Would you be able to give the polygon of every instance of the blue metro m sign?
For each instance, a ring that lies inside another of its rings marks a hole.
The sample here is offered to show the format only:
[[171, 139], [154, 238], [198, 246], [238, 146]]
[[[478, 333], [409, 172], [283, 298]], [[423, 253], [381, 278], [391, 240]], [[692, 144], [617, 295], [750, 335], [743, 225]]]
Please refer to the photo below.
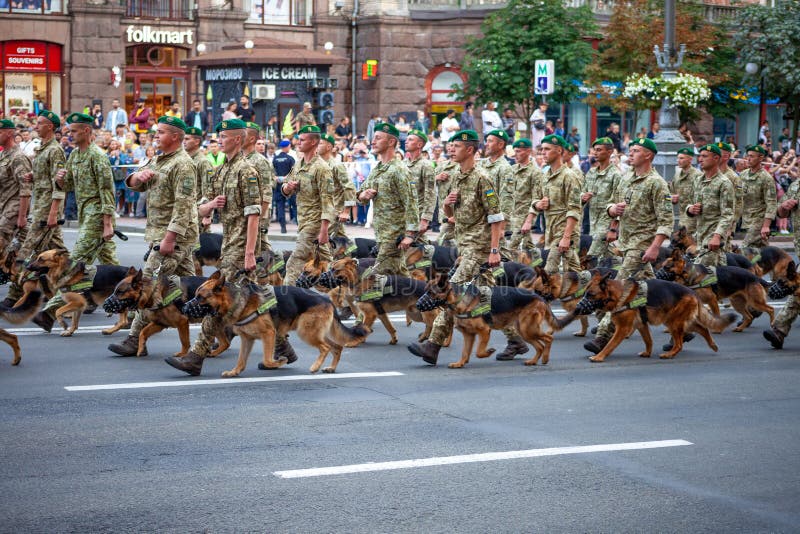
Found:
[[534, 94], [539, 95], [548, 95], [553, 94], [555, 82], [554, 65], [554, 60], [535, 60], [534, 87]]

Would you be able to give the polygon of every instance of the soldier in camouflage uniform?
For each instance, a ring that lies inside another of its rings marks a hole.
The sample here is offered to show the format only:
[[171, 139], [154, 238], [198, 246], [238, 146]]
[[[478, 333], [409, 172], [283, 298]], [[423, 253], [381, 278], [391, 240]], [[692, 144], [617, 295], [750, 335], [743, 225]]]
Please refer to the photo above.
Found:
[[612, 194], [622, 179], [621, 171], [610, 161], [614, 150], [613, 140], [607, 137], [603, 137], [595, 140], [592, 145], [598, 164], [590, 169], [585, 178], [581, 200], [583, 204], [589, 203], [590, 232], [592, 237], [592, 243], [587, 255], [600, 260], [614, 257], [609, 247], [608, 235], [611, 219], [606, 210], [607, 206], [611, 201]]
[[[453, 160], [461, 165], [459, 171], [452, 179], [451, 190], [442, 206], [446, 215], [455, 219], [455, 232], [461, 260], [449, 282], [456, 284], [466, 284], [480, 273], [480, 265], [487, 261], [490, 266], [500, 265], [499, 247], [502, 234], [504, 217], [493, 184], [482, 167], [475, 164], [474, 156], [478, 149], [479, 138], [476, 132], [469, 130], [454, 133], [449, 142], [454, 146]], [[423, 358], [426, 363], [436, 365], [441, 347], [452, 332], [454, 317], [448, 309], [437, 316], [429, 339], [423, 343], [412, 343], [408, 348], [411, 353]], [[480, 285], [493, 285], [494, 281], [490, 273], [486, 272], [476, 281]]]
[[304, 155], [295, 164], [281, 187], [282, 194], [287, 198], [296, 193], [297, 199], [298, 234], [294, 250], [286, 263], [286, 275], [283, 283], [293, 286], [301, 273], [306, 262], [314, 257], [316, 251], [322, 261], [331, 261], [331, 253], [329, 245], [329, 227], [337, 218], [334, 205], [334, 188], [333, 173], [330, 166], [316, 154], [321, 140], [321, 130], [314, 125], [301, 128], [299, 136], [299, 151]]
[[694, 157], [694, 148], [682, 148], [678, 150], [677, 159], [677, 165], [674, 178], [668, 185], [672, 196], [672, 204], [678, 206], [677, 228], [685, 227], [688, 234], [693, 236], [696, 231], [697, 219], [689, 216], [686, 210], [689, 205], [694, 201], [694, 189], [696, 181], [702, 177], [703, 173], [691, 165]]
[[[126, 178], [126, 184], [130, 190], [141, 192], [148, 191], [145, 237], [149, 250], [143, 270], [144, 277], [152, 279], [155, 285], [159, 276], [167, 276], [171, 285], [170, 290], [181, 289], [180, 276], [194, 276], [192, 252], [198, 237], [198, 220], [195, 191], [197, 178], [196, 166], [182, 146], [186, 125], [180, 118], [169, 116], [158, 118], [154, 142], [160, 153], [137, 172]], [[123, 342], [109, 345], [108, 349], [121, 356], [137, 356], [139, 333], [148, 323], [142, 316], [141, 312], [137, 311], [128, 336]], [[157, 290], [153, 294], [153, 308], [162, 306], [161, 294]]]
[[493, 130], [486, 134], [484, 150], [486, 157], [480, 161], [480, 165], [495, 187], [495, 191], [498, 192], [501, 208], [507, 203], [507, 199], [503, 199], [503, 193], [504, 189], [509, 189], [509, 184], [513, 183], [513, 178], [511, 166], [505, 156], [505, 152], [506, 146], [509, 140], [508, 134], [503, 130]]
[[532, 194], [533, 198], [528, 215], [522, 227], [522, 232], [530, 232], [533, 221], [539, 213], [545, 214], [547, 222], [545, 236], [545, 247], [549, 252], [545, 270], [549, 273], [558, 273], [563, 258], [565, 264], [564, 271], [580, 272], [580, 264], [574, 242], [579, 240], [580, 220], [583, 213], [580, 198], [581, 186], [575, 174], [562, 163], [562, 153], [565, 149], [566, 142], [559, 135], [548, 135], [541, 141], [545, 151], [544, 156], [549, 168], [538, 186]]
[[399, 132], [393, 125], [379, 122], [376, 126], [372, 146], [372, 151], [380, 162], [373, 167], [367, 179], [362, 184], [357, 198], [359, 203], [366, 205], [373, 201], [375, 235], [378, 246], [378, 252], [374, 272], [378, 274], [409, 276], [403, 253], [415, 239], [419, 221], [418, 209], [407, 167], [393, 157], [399, 142]]
[[329, 237], [341, 237], [347, 240], [349, 246], [352, 242], [345, 232], [344, 224], [349, 218], [351, 209], [355, 204], [356, 190], [344, 164], [334, 157], [335, 138], [328, 134], [323, 134], [317, 150], [318, 155], [330, 166], [333, 175], [334, 185], [333, 203], [337, 218], [329, 227]]
[[534, 191], [543, 179], [543, 174], [531, 157], [532, 151], [532, 145], [530, 139], [522, 138], [513, 143], [516, 163], [511, 167], [511, 179], [501, 183], [500, 198], [501, 210], [510, 222], [508, 229], [513, 232], [508, 244], [508, 249], [505, 254], [513, 259], [512, 252], [520, 248], [529, 249], [534, 247], [530, 232], [522, 233], [521, 229], [528, 214]]
[[246, 136], [243, 148], [243, 153], [248, 161], [255, 167], [258, 172], [259, 178], [259, 185], [262, 192], [260, 231], [261, 247], [261, 251], [271, 250], [268, 234], [270, 219], [270, 211], [275, 183], [275, 173], [272, 164], [261, 154], [255, 149], [261, 130], [260, 126], [253, 122], [246, 122]]
[[[639, 280], [653, 278], [654, 274], [651, 263], [656, 260], [662, 243], [669, 238], [673, 225], [673, 216], [671, 198], [666, 182], [651, 165], [658, 149], [652, 139], [642, 138], [631, 142], [629, 146], [629, 159], [632, 169], [621, 181], [612, 196], [612, 200], [607, 207], [608, 215], [614, 219], [611, 224], [608, 238], [612, 239], [618, 236], [619, 246], [623, 253], [623, 261], [616, 278], [620, 280], [635, 278]], [[598, 326], [597, 337], [583, 345], [585, 349], [596, 354], [601, 351], [613, 334], [613, 326], [610, 314], [606, 314]]]
[[726, 255], [723, 248], [725, 241], [726, 234], [729, 230], [733, 218], [735, 198], [734, 185], [718, 170], [721, 159], [721, 151], [717, 145], [709, 144], [701, 148], [698, 159], [704, 174], [695, 182], [693, 201], [686, 209], [686, 214], [696, 220], [696, 241], [701, 250], [695, 262], [712, 268], [721, 265], [727, 265]]
[[[92, 117], [81, 113], [73, 113], [66, 119], [76, 147], [69, 156], [65, 169], [59, 170], [56, 176], [56, 187], [52, 196], [59, 210], [67, 191], [74, 190], [78, 211], [79, 232], [77, 241], [70, 255], [71, 260], [84, 262], [88, 265], [98, 262], [107, 265], [119, 265], [114, 242], [115, 193], [112, 170], [108, 157], [92, 140]], [[55, 316], [55, 310], [64, 305], [63, 298], [58, 293], [54, 298], [50, 299], [42, 312], [34, 317], [33, 322], [50, 332]]]
[[777, 205], [777, 194], [774, 179], [762, 167], [763, 160], [766, 155], [766, 150], [757, 144], [746, 148], [749, 168], [744, 170], [741, 174], [743, 189], [743, 204], [742, 227], [748, 229], [743, 241], [743, 247], [748, 248], [759, 249], [769, 244], [770, 228], [771, 223], [774, 219]]
[[[784, 340], [788, 334], [794, 321], [800, 314], [800, 298], [791, 293], [787, 299], [784, 306], [777, 314], [771, 328], [763, 331], [763, 335], [775, 349], [782, 349]], [[800, 180], [794, 180], [787, 190], [777, 210], [777, 217], [790, 217], [794, 233], [794, 243], [795, 255], [800, 254], [800, 208]]]
[[[235, 274], [242, 268], [247, 271], [246, 277], [253, 280], [256, 267], [256, 255], [259, 251], [260, 241], [259, 236], [262, 194], [258, 173], [241, 152], [246, 134], [246, 123], [239, 119], [230, 119], [221, 122], [216, 127], [225, 160], [215, 171], [198, 209], [199, 216], [208, 216], [214, 209], [218, 210], [223, 229], [220, 270], [227, 280], [233, 282]], [[165, 361], [171, 366], [195, 376], [201, 373], [203, 362], [210, 351], [212, 340], [223, 327], [222, 318], [209, 316], [203, 319], [200, 333], [191, 350], [183, 357], [168, 357]]]
[[[192, 160], [195, 166], [196, 174], [196, 202], [198, 206], [207, 184], [210, 180], [214, 172], [214, 169], [210, 162], [202, 152], [201, 147], [204, 136], [203, 131], [199, 128], [187, 126], [184, 141], [184, 149]], [[199, 233], [209, 232], [212, 220], [210, 216], [208, 217], [199, 218], [198, 225]]]
[[449, 218], [444, 215], [443, 205], [445, 199], [449, 193], [452, 182], [459, 168], [458, 163], [452, 161], [452, 145], [447, 142], [446, 149], [447, 153], [450, 158], [443, 164], [436, 167], [435, 172], [438, 205], [440, 206], [440, 229], [438, 243], [441, 246], [451, 246], [455, 237], [454, 230], [454, 225]]
[[732, 241], [736, 228], [737, 223], [741, 219], [743, 211], [743, 188], [740, 176], [731, 168], [727, 166], [734, 148], [730, 144], [723, 142], [718, 142], [717, 145], [720, 149], [722, 158], [720, 166], [720, 172], [729, 179], [733, 186], [735, 195], [734, 216], [730, 231], [725, 241], [724, 250], [728, 251], [732, 251]]
[[424, 238], [424, 234], [428, 229], [433, 217], [433, 213], [436, 207], [436, 201], [434, 173], [434, 167], [432, 162], [426, 158], [422, 157], [422, 150], [429, 140], [423, 131], [414, 129], [409, 132], [405, 147], [406, 151], [406, 164], [413, 189], [416, 197], [419, 216], [419, 232], [417, 236], [417, 242], [428, 245], [428, 241]]

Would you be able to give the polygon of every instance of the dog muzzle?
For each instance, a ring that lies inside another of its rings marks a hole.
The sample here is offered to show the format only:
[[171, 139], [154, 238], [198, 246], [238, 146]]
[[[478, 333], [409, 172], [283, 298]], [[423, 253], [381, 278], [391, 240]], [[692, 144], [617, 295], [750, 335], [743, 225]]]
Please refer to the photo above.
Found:
[[209, 304], [202, 304], [195, 298], [189, 301], [182, 307], [181, 312], [189, 318], [202, 318], [208, 316], [216, 316], [217, 312]]
[[110, 295], [103, 303], [103, 309], [106, 313], [113, 314], [121, 313], [135, 306], [135, 300], [131, 298], [120, 299], [114, 295]]
[[793, 290], [784, 283], [783, 280], [778, 280], [769, 286], [767, 292], [770, 299], [777, 300], [782, 299], [788, 296], [793, 293]]
[[4, 285], [8, 283], [10, 281], [10, 277], [9, 273], [4, 270], [0, 270], [0, 285]]
[[576, 306], [575, 311], [575, 315], [589, 315], [593, 313], [599, 306], [599, 302], [590, 299], [586, 297], [583, 297]]
[[655, 277], [660, 280], [670, 281], [674, 281], [676, 277], [675, 273], [671, 271], [667, 271], [666, 269], [662, 268], [655, 272]]
[[311, 277], [304, 273], [302, 273], [298, 278], [295, 283], [296, 287], [308, 289], [314, 286], [320, 277]]
[[330, 289], [340, 286], [340, 281], [336, 277], [333, 271], [329, 270], [322, 273], [319, 277], [317, 283], [321, 286]]
[[417, 309], [423, 312], [431, 311], [445, 304], [445, 302], [441, 300], [432, 298], [430, 294], [426, 292], [417, 300], [416, 305]]

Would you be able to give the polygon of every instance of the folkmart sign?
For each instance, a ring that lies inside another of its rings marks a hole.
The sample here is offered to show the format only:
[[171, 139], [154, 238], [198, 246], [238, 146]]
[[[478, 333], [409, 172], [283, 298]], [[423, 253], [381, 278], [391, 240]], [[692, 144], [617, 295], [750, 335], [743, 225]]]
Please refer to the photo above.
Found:
[[193, 30], [189, 29], [182, 31], [175, 31], [163, 30], [149, 26], [145, 26], [138, 28], [130, 24], [126, 31], [127, 42], [132, 43], [155, 44], [193, 44]]

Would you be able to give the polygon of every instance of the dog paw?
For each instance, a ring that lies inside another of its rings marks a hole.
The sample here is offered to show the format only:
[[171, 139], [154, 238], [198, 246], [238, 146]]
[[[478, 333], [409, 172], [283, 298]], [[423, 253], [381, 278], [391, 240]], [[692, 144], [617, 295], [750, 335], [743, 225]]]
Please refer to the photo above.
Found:
[[114, 333], [114, 332], [110, 330], [105, 329], [101, 331], [102, 336], [103, 335], [110, 335]]
[[598, 358], [597, 354], [593, 356], [589, 357], [589, 360], [594, 363], [600, 363], [604, 362], [604, 358]]
[[659, 358], [664, 359], [670, 359], [674, 358], [675, 354], [663, 353], [659, 355]]
[[188, 350], [186, 351], [181, 351], [174, 353], [174, 356], [177, 357], [182, 357], [188, 354]]
[[454, 362], [449, 364], [448, 363], [448, 367], [452, 369], [461, 368], [465, 367], [464, 366], [464, 364], [460, 362]]
[[229, 370], [231, 371], [226, 371], [220, 374], [223, 378], [227, 378], [238, 377], [240, 373], [234, 370]]
[[398, 343], [398, 339], [395, 337], [394, 337], [390, 340], [389, 344], [392, 345], [396, 345]]
[[63, 331], [65, 332], [61, 332], [60, 335], [62, 337], [71, 337], [73, 333], [69, 331]]
[[579, 332], [574, 332], [573, 335], [575, 337], [585, 337], [586, 335], [586, 331], [577, 331]]
[[327, 367], [323, 369], [323, 373], [325, 373], [330, 374], [335, 373], [335, 368], [333, 367]]
[[529, 359], [524, 361], [524, 365], [527, 366], [535, 366], [537, 365], [537, 361], [534, 359]]
[[718, 346], [714, 343], [715, 344], [711, 344], [710, 347], [711, 348], [713, 352], [718, 352]]
[[732, 332], [736, 332], [739, 333], [743, 331], [744, 329], [744, 327], [742, 326], [740, 326], [733, 329]]
[[651, 356], [649, 352], [644, 351], [639, 353], [638, 352], [638, 356], [642, 358], [648, 358]]

